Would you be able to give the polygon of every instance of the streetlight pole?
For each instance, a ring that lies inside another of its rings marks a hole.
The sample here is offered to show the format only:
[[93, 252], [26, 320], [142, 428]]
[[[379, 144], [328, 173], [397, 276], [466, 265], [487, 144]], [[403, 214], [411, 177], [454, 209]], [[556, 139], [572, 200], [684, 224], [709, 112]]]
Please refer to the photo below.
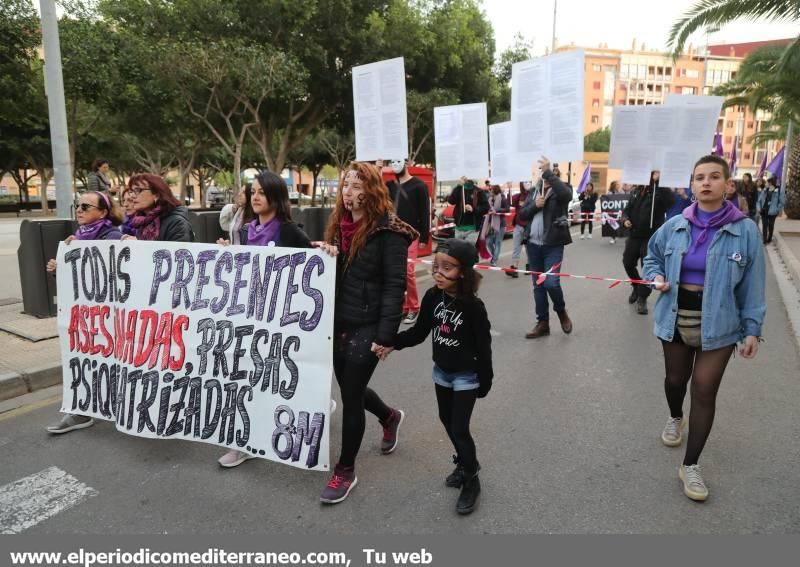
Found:
[[[72, 166], [70, 157], [63, 80], [59, 37], [55, 0], [40, 0], [42, 36], [45, 59], [44, 71], [45, 79], [45, 87], [48, 103], [51, 143], [56, 191], [57, 216], [64, 218], [72, 218]], [[47, 200], [47, 188], [45, 186], [42, 197], [45, 204]]]
[[556, 46], [556, 32], [557, 14], [557, 10], [558, 0], [554, 0], [553, 23], [552, 38], [551, 53], [555, 52]]

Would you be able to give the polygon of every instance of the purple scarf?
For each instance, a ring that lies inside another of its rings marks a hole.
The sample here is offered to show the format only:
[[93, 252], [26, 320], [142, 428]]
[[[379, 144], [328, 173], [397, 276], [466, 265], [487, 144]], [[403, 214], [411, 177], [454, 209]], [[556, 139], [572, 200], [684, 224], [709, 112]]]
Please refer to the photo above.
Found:
[[696, 202], [685, 209], [682, 214], [691, 224], [701, 230], [699, 237], [693, 242], [689, 254], [698, 246], [703, 244], [707, 239], [709, 229], [716, 229], [728, 224], [739, 221], [748, 217], [729, 201], [725, 199], [721, 208], [712, 214], [706, 223], [702, 221], [697, 213], [698, 203]]
[[158, 240], [160, 231], [160, 219], [162, 212], [161, 206], [157, 206], [146, 213], [137, 213], [131, 220], [131, 224], [136, 230], [136, 236], [138, 240], [153, 241]]
[[278, 236], [280, 231], [281, 224], [278, 218], [274, 217], [273, 219], [264, 224], [260, 224], [258, 217], [248, 224], [248, 229], [247, 244], [257, 246], [265, 246], [272, 242], [277, 243]]
[[89, 224], [79, 226], [75, 234], [76, 239], [81, 240], [98, 240], [98, 234], [105, 229], [113, 227], [113, 223], [107, 218], [104, 218]]

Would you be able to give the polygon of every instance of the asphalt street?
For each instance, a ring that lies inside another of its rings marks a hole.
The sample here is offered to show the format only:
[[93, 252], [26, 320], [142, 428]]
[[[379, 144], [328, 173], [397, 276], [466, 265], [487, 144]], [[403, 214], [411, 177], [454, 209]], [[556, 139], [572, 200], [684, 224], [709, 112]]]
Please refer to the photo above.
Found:
[[[768, 311], [761, 350], [756, 360], [732, 359], [719, 393], [716, 423], [701, 461], [711, 495], [703, 505], [685, 498], [676, 472], [684, 451], [663, 446], [659, 437], [668, 414], [663, 392], [663, 358], [659, 342], [652, 336], [652, 316], [638, 316], [627, 302], [628, 287], [581, 280], [561, 280], [575, 329], [568, 337], [555, 324], [551, 336], [531, 342], [523, 336], [534, 324], [530, 278], [513, 280], [501, 273], [485, 273], [481, 294], [493, 325], [495, 385], [488, 397], [477, 404], [473, 421], [483, 486], [479, 509], [469, 517], [458, 517], [453, 509], [459, 491], [443, 486], [450, 469], [452, 449], [437, 418], [431, 377], [430, 343], [396, 354], [379, 366], [371, 384], [389, 403], [407, 411], [397, 451], [389, 456], [379, 455], [381, 428], [371, 416], [357, 466], [359, 483], [345, 503], [322, 507], [317, 499], [328, 477], [259, 459], [227, 471], [215, 463], [224, 450], [199, 443], [147, 440], [123, 435], [107, 423], [58, 437], [48, 437], [43, 428], [58, 416], [56, 403], [7, 416], [0, 423], [0, 487], [55, 466], [84, 486], [82, 496], [70, 507], [24, 529], [26, 533], [135, 534], [151, 533], [290, 534], [586, 533], [796, 533], [800, 531], [800, 492], [796, 480], [800, 462], [800, 424], [796, 417], [800, 399], [800, 362], [771, 267], [767, 284]], [[625, 278], [621, 264], [622, 244], [597, 238], [569, 245], [561, 272]], [[341, 413], [332, 416], [331, 454], [338, 454]], [[430, 277], [421, 281], [422, 291], [430, 285]]]

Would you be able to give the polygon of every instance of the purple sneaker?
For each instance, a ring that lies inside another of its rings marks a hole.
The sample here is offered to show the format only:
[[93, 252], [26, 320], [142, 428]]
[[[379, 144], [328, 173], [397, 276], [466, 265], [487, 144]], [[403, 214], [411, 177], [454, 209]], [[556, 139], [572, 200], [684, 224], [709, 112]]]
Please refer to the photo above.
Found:
[[383, 429], [383, 437], [381, 445], [381, 454], [390, 454], [396, 449], [399, 437], [399, 428], [404, 419], [404, 413], [402, 410], [392, 409], [392, 413], [389, 418], [385, 423], [381, 422]]
[[327, 485], [321, 494], [320, 499], [321, 503], [332, 504], [339, 503], [346, 499], [350, 492], [358, 482], [353, 467], [342, 467], [337, 464], [334, 469], [333, 474]]

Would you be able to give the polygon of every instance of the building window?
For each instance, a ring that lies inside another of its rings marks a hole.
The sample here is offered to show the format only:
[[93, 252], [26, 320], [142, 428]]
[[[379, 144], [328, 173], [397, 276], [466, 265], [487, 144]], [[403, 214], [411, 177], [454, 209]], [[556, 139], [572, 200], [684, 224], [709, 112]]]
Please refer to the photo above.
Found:
[[595, 72], [601, 72], [602, 68], [600, 64], [593, 64], [592, 66], [592, 70]]
[[618, 102], [619, 105], [625, 105], [626, 103], [625, 99], [619, 99]]
[[594, 114], [591, 118], [591, 123], [594, 124], [599, 124], [600, 120], [599, 116], [595, 115]]
[[687, 69], [689, 70], [685, 70], [685, 76], [688, 78], [692, 78], [694, 79], [699, 78], [699, 71], [695, 69]]
[[745, 152], [744, 155], [744, 160], [750, 160], [751, 156], [751, 153], [749, 152]]
[[696, 91], [695, 87], [681, 87], [681, 94], [688, 95], [694, 95]]
[[604, 65], [604, 69], [606, 72], [610, 72], [612, 73], [616, 71], [617, 69], [616, 65]]
[[733, 121], [729, 120], [730, 121], [726, 121], [726, 128], [732, 128], [734, 125]]
[[620, 76], [622, 78], [627, 78], [629, 74], [629, 65], [627, 64], [623, 64], [621, 65]]
[[732, 143], [732, 137], [730, 136], [725, 136], [725, 144], [729, 144]]
[[601, 82], [599, 81], [594, 81], [593, 83], [593, 87], [595, 90], [599, 90], [601, 87]]
[[747, 129], [753, 129], [754, 127], [754, 122], [750, 121], [751, 122], [747, 122]]
[[592, 107], [594, 108], [598, 108], [600, 105], [600, 100], [595, 98], [595, 99], [592, 100]]

